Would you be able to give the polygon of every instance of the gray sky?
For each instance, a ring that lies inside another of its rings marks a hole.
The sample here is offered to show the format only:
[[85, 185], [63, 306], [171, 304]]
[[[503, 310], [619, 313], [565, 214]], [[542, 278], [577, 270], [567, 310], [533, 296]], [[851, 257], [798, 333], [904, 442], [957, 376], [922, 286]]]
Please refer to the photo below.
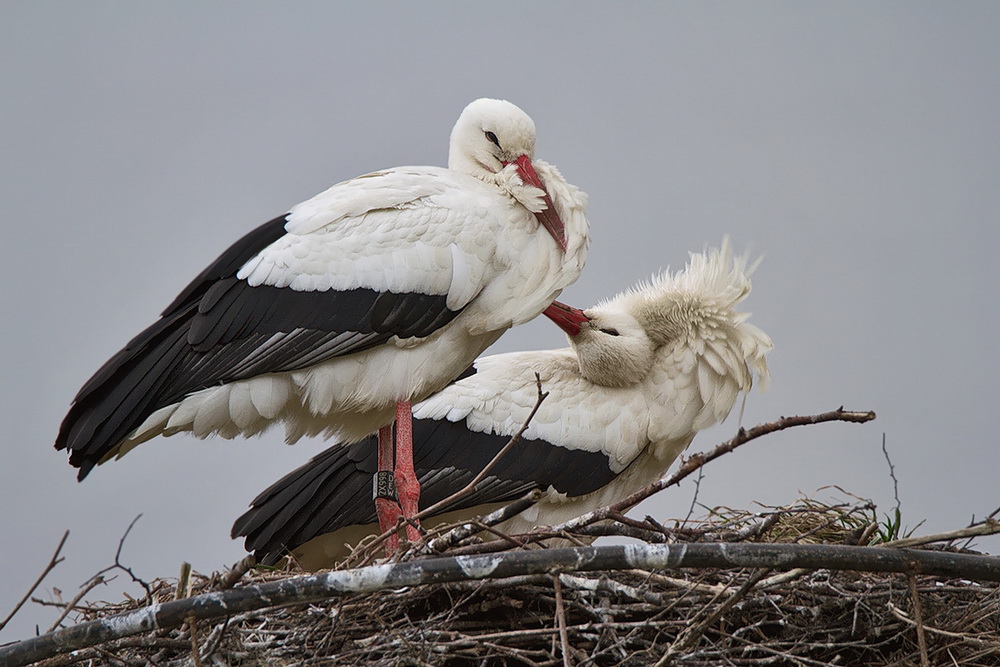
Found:
[[[242, 558], [242, 546], [227, 537], [231, 524], [258, 491], [324, 447], [316, 439], [286, 448], [277, 433], [249, 441], [159, 439], [96, 471], [82, 484], [51, 442], [75, 392], [103, 362], [153, 319], [191, 278], [241, 234], [340, 180], [394, 164], [445, 164], [450, 128], [465, 104], [480, 95], [510, 99], [535, 118], [540, 154], [591, 195], [592, 246], [587, 268], [561, 300], [585, 307], [731, 234], [734, 246], [764, 255], [747, 307], [774, 342], [771, 390], [748, 399], [743, 424], [837, 408], [874, 409], [880, 417], [871, 425], [828, 425], [789, 431], [752, 444], [709, 467], [698, 500], [744, 508], [754, 500], [776, 504], [833, 484], [892, 508], [892, 484], [879, 446], [884, 432], [899, 481], [904, 523], [933, 531], [960, 527], [1000, 506], [995, 432], [1000, 212], [1000, 5], [993, 3], [588, 3], [480, 3], [0, 3], [0, 187], [3, 233], [0, 409], [2, 413], [0, 617], [5, 615], [46, 563], [63, 530], [70, 529], [64, 561], [45, 581], [69, 599], [89, 575], [112, 563], [119, 538], [134, 516], [143, 512], [121, 555], [140, 577], [175, 576], [184, 559], [206, 574]], [[562, 334], [543, 320], [507, 333], [492, 351], [563, 346]], [[48, 628], [56, 612], [31, 605], [0, 636], [2, 643]], [[694, 487], [690, 483], [641, 508], [661, 518], [684, 516]], [[695, 439], [694, 450], [709, 448], [737, 428], [736, 410], [724, 425]], [[133, 588], [120, 579], [90, 596], [115, 600]]]

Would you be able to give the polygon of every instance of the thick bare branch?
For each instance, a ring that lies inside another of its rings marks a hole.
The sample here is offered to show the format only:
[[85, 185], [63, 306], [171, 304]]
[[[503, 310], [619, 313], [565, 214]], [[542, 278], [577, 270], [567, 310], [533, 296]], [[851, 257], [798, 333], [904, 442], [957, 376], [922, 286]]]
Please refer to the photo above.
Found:
[[348, 594], [455, 581], [482, 580], [543, 573], [625, 569], [726, 568], [769, 568], [783, 570], [801, 567], [823, 569], [928, 574], [986, 581], [1000, 581], [1000, 558], [930, 551], [836, 545], [717, 543], [712, 544], [622, 545], [521, 551], [466, 557], [442, 557], [292, 578], [172, 601], [85, 623], [0, 648], [0, 664], [16, 667], [66, 652], [153, 630], [178, 627], [183, 623], [224, 617], [250, 610], [314, 602]]

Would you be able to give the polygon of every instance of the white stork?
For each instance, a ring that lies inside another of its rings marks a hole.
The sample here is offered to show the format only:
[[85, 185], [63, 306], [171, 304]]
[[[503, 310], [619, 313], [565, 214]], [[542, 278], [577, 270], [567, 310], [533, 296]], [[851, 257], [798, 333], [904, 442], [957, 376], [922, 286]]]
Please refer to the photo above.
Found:
[[[763, 386], [769, 378], [766, 359], [772, 341], [735, 308], [751, 289], [745, 258], [732, 258], [726, 243], [722, 249], [693, 255], [685, 270], [675, 275], [665, 273], [585, 312], [555, 303], [549, 311], [569, 335], [570, 349], [501, 354], [477, 359], [471, 373], [414, 407], [414, 458], [423, 491], [421, 502], [424, 508], [451, 496], [471, 481], [520, 428], [536, 402], [535, 372], [548, 395], [516, 447], [503, 456], [472, 493], [442, 510], [441, 520], [460, 520], [481, 514], [534, 489], [549, 490], [544, 501], [498, 527], [511, 534], [527, 531], [538, 523], [555, 524], [614, 501], [660, 477], [698, 432], [726, 418], [740, 393], [750, 390], [755, 373]], [[326, 568], [348, 552], [348, 545], [375, 531], [375, 516], [364, 492], [376, 463], [368, 442], [330, 448], [262, 492], [233, 527], [233, 537], [244, 536], [246, 548], [268, 564], [291, 552], [308, 569]]]
[[[445, 387], [508, 328], [536, 317], [577, 277], [584, 263], [587, 245], [586, 195], [566, 182], [555, 167], [536, 159], [534, 122], [519, 108], [505, 100], [479, 99], [466, 106], [451, 133], [448, 168], [420, 166], [387, 169], [342, 182], [245, 235], [195, 278], [163, 312], [159, 320], [133, 339], [82, 387], [62, 425], [54, 446], [68, 451], [81, 480], [95, 467], [156, 436], [188, 431], [199, 437], [253, 435], [283, 421], [288, 442], [321, 433], [347, 444], [379, 431], [381, 471], [394, 470], [400, 505], [384, 497], [376, 501], [383, 523], [395, 526], [398, 513], [413, 517], [420, 489], [412, 470], [410, 405]], [[398, 442], [393, 462], [392, 422], [395, 418]]]

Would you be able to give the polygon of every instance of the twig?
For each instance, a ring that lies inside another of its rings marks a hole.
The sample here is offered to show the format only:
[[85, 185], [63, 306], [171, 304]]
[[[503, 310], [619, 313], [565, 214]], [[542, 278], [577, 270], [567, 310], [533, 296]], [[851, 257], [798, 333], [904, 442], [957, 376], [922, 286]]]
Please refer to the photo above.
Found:
[[257, 564], [257, 560], [254, 554], [250, 554], [237, 563], [219, 579], [219, 587], [222, 589], [230, 589], [253, 567]]
[[[605, 577], [597, 579], [587, 578], [566, 574], [560, 574], [559, 578], [562, 584], [577, 590], [585, 590], [593, 592], [608, 592], [640, 602], [655, 605], [663, 605], [663, 596], [659, 594], [640, 590]], [[651, 573], [635, 570], [630, 572], [651, 580]]]
[[98, 572], [95, 577], [100, 576], [107, 572], [115, 569], [119, 569], [127, 573], [135, 583], [140, 584], [145, 590], [147, 604], [152, 605], [153, 603], [152, 589], [145, 581], [135, 575], [131, 569], [121, 564], [120, 559], [125, 540], [136, 523], [143, 515], [141, 512], [132, 521], [120, 539], [115, 556], [114, 564]]
[[107, 583], [102, 574], [96, 574], [82, 586], [80, 591], [68, 602], [63, 606], [63, 610], [59, 616], [47, 631], [51, 633], [57, 629], [61, 623], [74, 609], [79, 601], [96, 586]]
[[811, 573], [814, 570], [803, 568], [796, 568], [767, 578], [761, 581], [759, 585], [762, 589], [784, 584]]
[[191, 646], [191, 654], [194, 667], [201, 667], [200, 652], [196, 624], [196, 617], [192, 614], [186, 623], [189, 631]]
[[555, 614], [557, 619], [559, 639], [561, 644], [562, 662], [564, 667], [572, 667], [566, 624], [565, 609], [559, 576], [553, 576], [552, 579], [555, 595], [556, 607]]
[[228, 616], [224, 619], [223, 623], [216, 627], [206, 641], [207, 648], [201, 659], [207, 660], [212, 656], [222, 643], [223, 637], [233, 617]]
[[[539, 373], [535, 373], [537, 392], [537, 399], [531, 411], [519, 429], [473, 480], [462, 489], [433, 505], [419, 512], [415, 518], [419, 520], [429, 516], [471, 492], [505, 454], [519, 442], [527, 429], [544, 399], [548, 396], [548, 392], [543, 392]], [[373, 560], [377, 549], [397, 531], [398, 527], [394, 528], [380, 535], [370, 542], [358, 553], [365, 556], [360, 560], [360, 565], [366, 565]], [[427, 553], [438, 549], [425, 544], [417, 553]], [[516, 514], [530, 506], [529, 504], [522, 507]], [[521, 505], [520, 501], [516, 501], [510, 505]], [[473, 530], [469, 535], [473, 534], [479, 530]]]
[[688, 458], [676, 472], [650, 484], [620, 501], [613, 504], [593, 511], [554, 527], [555, 531], [561, 530], [572, 531], [587, 524], [607, 519], [611, 512], [623, 512], [649, 497], [668, 487], [676, 484], [707, 463], [723, 455], [756, 438], [792, 427], [809, 425], [832, 421], [863, 423], [873, 420], [876, 416], [874, 412], [858, 412], [844, 411], [842, 407], [834, 411], [808, 416], [783, 417], [776, 421], [759, 425], [747, 430], [741, 429], [735, 437], [719, 445], [707, 453], [698, 453]]
[[886, 447], [886, 435], [883, 431], [881, 447], [884, 457], [888, 465], [890, 477], [893, 483], [895, 506], [897, 516], [901, 510], [901, 506], [898, 489], [898, 478], [895, 476], [894, 467]]
[[691, 517], [695, 509], [700, 488], [700, 485], [704, 475], [704, 467], [698, 467], [698, 476], [695, 482], [695, 488], [687, 514], [681, 524], [687, 524]]
[[863, 530], [857, 542], [858, 544], [863, 546], [869, 544], [872, 536], [878, 529], [878, 521], [871, 521]]
[[15, 606], [11, 612], [0, 623], [0, 631], [4, 628], [26, 602], [32, 594], [50, 572], [60, 563], [65, 559], [59, 556], [70, 532], [66, 530], [59, 542], [49, 562], [31, 587]]
[[[684, 630], [680, 635], [669, 647], [661, 659], [656, 663], [656, 667], [662, 667], [669, 664], [676, 655], [695, 646], [705, 631], [719, 619], [727, 611], [742, 598], [759, 582], [767, 575], [770, 570], [766, 569], [754, 573], [746, 582], [713, 611], [706, 614], [702, 620]], [[703, 608], [708, 609], [712, 603]]]
[[491, 460], [465, 487], [435, 504], [419, 512], [416, 518], [422, 519], [432, 515], [473, 491], [477, 485], [481, 482], [503, 456], [509, 452], [522, 438], [545, 398], [550, 394], [543, 391], [539, 373], [535, 373], [537, 393], [536, 401], [531, 411], [519, 429]]
[[926, 637], [923, 620], [923, 615], [915, 576], [910, 572], [907, 576], [908, 585], [913, 605], [915, 623], [921, 662], [921, 667], [930, 667], [930, 663], [928, 654]]
[[190, 579], [192, 568], [190, 563], [186, 562], [182, 562], [177, 585], [174, 594], [174, 599], [177, 600], [189, 597], [191, 592], [190, 585]]
[[[531, 542], [536, 542], [562, 532], [575, 532], [584, 526], [611, 518], [614, 514], [620, 514], [652, 495], [677, 483], [705, 464], [733, 450], [749, 441], [770, 433], [793, 427], [833, 421], [864, 423], [875, 418], [875, 412], [848, 412], [841, 407], [835, 411], [807, 416], [783, 417], [776, 421], [759, 425], [747, 430], [741, 429], [735, 437], [719, 445], [708, 453], [700, 453], [689, 457], [675, 473], [650, 484], [617, 503], [603, 507], [554, 527], [549, 531], [542, 531], [528, 534]], [[481, 530], [472, 522], [466, 522], [446, 535], [432, 540], [421, 548], [420, 553], [439, 553]], [[539, 500], [541, 495], [533, 491], [535, 500], [530, 502], [523, 498], [484, 517], [482, 521], [488, 525], [495, 525], [523, 511]], [[499, 513], [504, 517], [497, 521], [489, 521]], [[481, 551], [497, 550], [495, 546], [482, 548]]]
[[659, 584], [691, 591], [713, 594], [717, 594], [724, 590], [723, 586], [687, 581], [687, 580], [670, 577], [656, 573], [637, 569], [635, 570], [627, 570], [627, 572]]
[[430, 541], [421, 549], [421, 553], [439, 553], [482, 530], [484, 526], [494, 526], [524, 511], [539, 501], [543, 495], [540, 491], [534, 490], [521, 498], [474, 521], [465, 522], [441, 536]]
[[[1000, 653], [1000, 643], [995, 641], [991, 642], [974, 635], [949, 631], [929, 626], [925, 626], [925, 631], [934, 634], [971, 643], [986, 649], [994, 653]], [[905, 612], [890, 602], [887, 605], [891, 613], [897, 618], [910, 625], [916, 626], [916, 621], [908, 616]]]
[[883, 543], [878, 546], [899, 548], [906, 547], [912, 547], [936, 542], [949, 541], [966, 537], [990, 535], [1000, 533], [1000, 521], [988, 518], [984, 523], [958, 530], [916, 537], [903, 538]]

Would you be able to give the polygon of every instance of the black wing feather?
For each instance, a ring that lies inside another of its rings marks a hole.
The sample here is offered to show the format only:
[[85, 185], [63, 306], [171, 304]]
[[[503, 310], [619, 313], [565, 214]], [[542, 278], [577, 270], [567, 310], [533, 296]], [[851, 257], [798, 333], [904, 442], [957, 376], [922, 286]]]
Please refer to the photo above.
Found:
[[79, 479], [83, 479], [95, 465], [113, 454], [121, 442], [155, 410], [170, 405], [195, 391], [262, 374], [301, 369], [335, 357], [367, 350], [393, 338], [425, 337], [453, 320], [461, 312], [448, 309], [446, 295], [400, 294], [364, 288], [306, 292], [264, 285], [253, 287], [234, 276], [240, 267], [283, 234], [284, 216], [271, 221], [247, 234], [218, 258], [180, 293], [158, 321], [134, 338], [83, 385], [60, 428], [54, 447], [70, 450], [70, 463], [80, 468]]
[[[271, 563], [314, 538], [350, 526], [376, 523], [377, 517], [371, 496], [372, 476], [377, 468], [377, 446], [374, 436], [351, 445], [331, 447], [276, 482], [254, 499], [249, 510], [235, 521], [232, 531], [232, 537], [245, 537], [245, 549], [255, 552], [260, 562]], [[442, 509], [441, 513], [516, 499], [531, 489], [552, 487], [570, 496], [579, 496], [598, 490], [618, 476], [611, 470], [608, 457], [601, 453], [567, 449], [541, 440], [522, 439], [496, 465], [472, 493]], [[508, 441], [510, 437], [471, 431], [465, 423], [442, 420], [414, 420], [413, 452], [415, 469], [421, 485], [420, 508], [429, 507], [463, 488], [485, 467]]]

